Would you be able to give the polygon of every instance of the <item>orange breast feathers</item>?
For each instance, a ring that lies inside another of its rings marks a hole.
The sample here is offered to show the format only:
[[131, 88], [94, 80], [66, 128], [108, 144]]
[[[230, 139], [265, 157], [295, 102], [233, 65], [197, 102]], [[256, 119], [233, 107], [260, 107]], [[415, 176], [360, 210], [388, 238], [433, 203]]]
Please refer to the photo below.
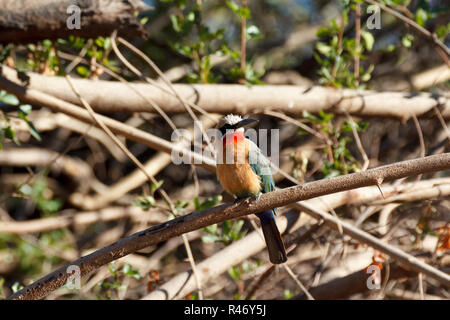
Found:
[[241, 198], [256, 195], [261, 191], [261, 184], [260, 177], [254, 173], [248, 161], [249, 145], [243, 134], [243, 132], [239, 130], [225, 135], [223, 139], [222, 156], [221, 155], [222, 162], [217, 164], [217, 177], [223, 188], [229, 193]]

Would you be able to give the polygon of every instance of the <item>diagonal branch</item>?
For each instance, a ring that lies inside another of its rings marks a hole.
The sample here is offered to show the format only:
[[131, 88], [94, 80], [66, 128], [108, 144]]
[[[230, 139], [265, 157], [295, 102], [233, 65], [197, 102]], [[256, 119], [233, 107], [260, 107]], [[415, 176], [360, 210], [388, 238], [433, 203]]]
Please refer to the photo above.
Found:
[[[316, 181], [293, 187], [277, 190], [260, 196], [258, 200], [251, 198], [246, 199], [237, 203], [228, 203], [205, 210], [194, 212], [133, 234], [95, 252], [58, 269], [9, 297], [9, 299], [39, 299], [44, 297], [66, 283], [71, 274], [67, 272], [67, 268], [74, 265], [79, 267], [81, 276], [85, 275], [101, 266], [126, 255], [149, 246], [183, 234], [192, 231], [217, 223], [277, 207], [327, 194], [373, 185], [384, 181], [450, 169], [450, 153], [446, 153], [417, 159], [405, 161], [343, 176]], [[450, 287], [450, 276], [443, 274], [433, 274], [433, 278], [438, 278], [440, 282]]]

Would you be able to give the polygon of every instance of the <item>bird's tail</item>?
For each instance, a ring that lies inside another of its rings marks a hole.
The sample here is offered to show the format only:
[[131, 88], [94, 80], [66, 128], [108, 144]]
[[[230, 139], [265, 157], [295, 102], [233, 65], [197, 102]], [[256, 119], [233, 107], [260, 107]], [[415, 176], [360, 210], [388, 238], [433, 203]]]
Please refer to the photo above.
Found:
[[274, 264], [279, 264], [287, 261], [287, 257], [284, 245], [279, 231], [277, 227], [273, 212], [272, 210], [266, 210], [266, 211], [256, 214], [259, 218], [261, 222], [261, 225], [266, 243], [268, 249], [269, 257], [270, 261]]

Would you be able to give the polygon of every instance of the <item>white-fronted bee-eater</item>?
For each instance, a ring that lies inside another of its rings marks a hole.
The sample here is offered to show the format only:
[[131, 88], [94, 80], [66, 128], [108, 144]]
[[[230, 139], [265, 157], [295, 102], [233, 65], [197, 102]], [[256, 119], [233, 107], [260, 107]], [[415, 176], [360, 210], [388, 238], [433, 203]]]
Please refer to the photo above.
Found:
[[[250, 197], [257, 197], [262, 193], [266, 193], [275, 190], [275, 184], [270, 169], [270, 163], [255, 143], [244, 136], [244, 127], [258, 121], [253, 119], [243, 119], [239, 116], [235, 115], [228, 115], [219, 122], [218, 127], [222, 134], [221, 144], [222, 152], [218, 152], [217, 163], [217, 177], [223, 188], [229, 193], [235, 196], [239, 199]], [[284, 245], [274, 217], [276, 212], [275, 208], [256, 214], [261, 221], [261, 225], [268, 250], [270, 261], [274, 264], [279, 264], [286, 261], [287, 257]]]

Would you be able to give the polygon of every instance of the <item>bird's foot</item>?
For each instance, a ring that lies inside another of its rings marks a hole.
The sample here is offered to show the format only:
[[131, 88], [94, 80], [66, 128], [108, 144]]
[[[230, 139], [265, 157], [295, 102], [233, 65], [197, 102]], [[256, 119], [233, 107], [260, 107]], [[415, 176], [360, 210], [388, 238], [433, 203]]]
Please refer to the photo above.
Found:
[[246, 197], [246, 202], [249, 203], [252, 201], [258, 201], [260, 199], [261, 195], [261, 193], [256, 194], [258, 195], [251, 196], [247, 198]]

